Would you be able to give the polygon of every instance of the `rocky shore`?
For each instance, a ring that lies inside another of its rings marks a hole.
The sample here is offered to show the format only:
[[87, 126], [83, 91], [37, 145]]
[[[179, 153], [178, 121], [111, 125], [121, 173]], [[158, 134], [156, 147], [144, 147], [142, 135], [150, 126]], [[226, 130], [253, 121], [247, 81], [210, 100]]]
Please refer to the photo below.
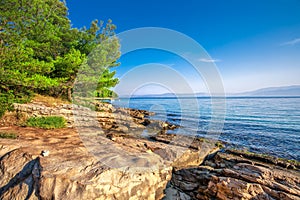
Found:
[[[172, 130], [179, 127], [168, 123], [150, 119], [149, 116], [155, 114], [146, 111], [113, 107], [111, 104], [95, 103], [96, 111], [82, 108], [71, 105], [58, 105], [54, 107], [47, 107], [37, 102], [28, 104], [15, 104], [15, 112], [9, 113], [0, 120], [1, 127], [0, 132], [11, 131], [18, 133], [18, 139], [0, 139], [0, 199], [250, 199], [300, 199], [300, 171], [298, 163], [269, 158], [243, 152], [224, 150], [215, 141], [211, 141], [167, 134], [167, 130]], [[24, 117], [35, 116], [47, 116], [49, 115], [58, 115], [63, 116], [67, 119], [69, 128], [50, 130], [16, 126]], [[121, 149], [117, 155], [113, 152], [117, 149]]]
[[206, 159], [200, 166], [178, 170], [174, 171], [170, 182], [166, 191], [166, 199], [199, 199], [203, 200], [212, 199], [249, 199], [253, 200], [268, 199], [300, 199], [300, 177], [299, 168], [296, 167], [292, 170], [280, 167], [277, 165], [264, 162], [255, 158], [245, 158], [246, 154], [242, 152], [235, 152], [227, 151], [225, 152], [219, 152], [210, 158]]

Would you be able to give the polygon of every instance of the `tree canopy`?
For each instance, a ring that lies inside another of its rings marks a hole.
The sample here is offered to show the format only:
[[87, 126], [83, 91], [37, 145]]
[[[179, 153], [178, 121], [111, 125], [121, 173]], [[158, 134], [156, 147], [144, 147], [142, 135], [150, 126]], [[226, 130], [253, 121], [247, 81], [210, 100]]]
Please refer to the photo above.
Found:
[[[120, 55], [119, 48], [119, 42], [115, 34], [116, 26], [112, 24], [111, 19], [106, 23], [96, 20], [92, 21], [89, 28], [84, 27], [80, 29], [71, 27], [71, 23], [68, 17], [68, 10], [65, 3], [59, 0], [0, 0], [0, 7], [0, 99], [1, 105], [5, 103], [8, 105], [12, 102], [26, 99], [33, 93], [45, 94], [58, 97], [64, 97], [71, 100], [71, 95], [78, 73], [81, 73], [79, 84], [95, 83], [95, 93], [101, 97], [114, 95], [109, 89], [118, 83], [118, 79], [114, 78], [115, 72], [109, 69], [118, 65], [117, 61]], [[85, 73], [94, 73], [92, 76]]]

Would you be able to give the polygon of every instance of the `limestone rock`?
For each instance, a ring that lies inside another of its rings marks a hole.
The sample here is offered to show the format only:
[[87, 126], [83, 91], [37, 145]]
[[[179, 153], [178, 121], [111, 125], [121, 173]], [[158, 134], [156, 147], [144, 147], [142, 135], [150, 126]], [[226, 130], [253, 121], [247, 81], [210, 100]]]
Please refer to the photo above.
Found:
[[[89, 108], [73, 105], [58, 105], [54, 107], [47, 107], [41, 104], [28, 103], [30, 104], [15, 104], [16, 116], [43, 116], [56, 115], [63, 116], [67, 119], [69, 127], [77, 127], [76, 131], [72, 128], [56, 130], [46, 130], [30, 128], [12, 127], [5, 127], [0, 129], [12, 129], [19, 134], [17, 140], [0, 139], [0, 199], [163, 199], [226, 199], [252, 199], [300, 199], [300, 168], [299, 163], [290, 163], [249, 154], [241, 155], [237, 152], [231, 151], [214, 153], [219, 149], [215, 145], [215, 141], [208, 141], [166, 133], [167, 131], [178, 128], [178, 126], [149, 118], [153, 113], [141, 110], [118, 108], [114, 108], [111, 104], [94, 103], [90, 106], [96, 106], [101, 112], [94, 111]], [[42, 158], [41, 152], [46, 149], [52, 154]], [[116, 149], [120, 150], [117, 156], [113, 153]]]
[[[69, 128], [53, 130], [47, 130], [31, 128], [17, 127], [8, 127], [19, 133], [19, 137], [15, 140], [4, 139], [0, 141], [0, 199], [98, 199], [162, 199], [165, 195], [166, 184], [171, 180], [173, 167], [185, 167], [193, 165], [199, 165], [203, 160], [205, 155], [198, 152], [211, 152], [211, 150], [190, 148], [151, 140], [145, 138], [137, 137], [133, 134], [114, 132], [108, 134], [101, 132], [97, 129], [86, 129], [86, 134], [83, 134], [79, 137], [76, 129]], [[190, 181], [188, 184], [182, 184], [183, 187], [189, 190], [193, 190], [197, 186]], [[95, 147], [91, 146], [87, 143], [83, 144], [82, 141], [86, 137], [94, 142]], [[188, 195], [184, 193], [178, 193], [178, 199], [189, 199]], [[48, 156], [44, 157], [40, 155], [45, 149], [52, 153]], [[121, 149], [120, 154], [116, 156], [112, 151], [118, 148]], [[123, 167], [115, 167], [116, 163], [124, 163]], [[98, 144], [102, 143], [106, 148]], [[161, 152], [167, 152], [170, 154], [164, 154]], [[96, 151], [99, 155], [94, 154]]]
[[39, 184], [40, 172], [41, 168], [39, 158], [34, 159], [31, 155], [25, 152], [20, 149], [16, 149], [6, 154], [1, 158], [0, 163], [0, 199], [39, 199]]
[[[67, 133], [59, 135], [55, 135], [57, 131], [46, 131], [49, 138], [39, 135], [44, 132], [36, 132], [36, 130], [25, 128], [26, 133], [21, 133], [21, 141], [9, 144], [16, 149], [0, 155], [0, 199], [68, 199], [131, 199], [161, 199], [164, 195], [164, 191], [167, 181], [171, 179], [172, 167], [164, 165], [163, 161], [158, 159], [156, 165], [151, 162], [151, 167], [140, 167], [130, 166], [127, 168], [116, 168], [108, 166], [91, 155], [86, 150], [75, 133], [70, 134], [70, 130], [66, 129]], [[51, 156], [45, 157], [40, 157], [40, 151], [46, 147], [51, 151]], [[136, 165], [143, 164], [139, 162], [139, 158], [135, 158]], [[20, 146], [29, 144], [28, 147], [21, 148]], [[29, 139], [31, 136], [35, 136], [34, 140]], [[1, 140], [1, 145], [6, 142]], [[158, 158], [154, 153], [154, 157]], [[149, 154], [150, 158], [153, 155]]]
[[214, 157], [209, 160], [204, 162], [204, 165], [208, 163], [210, 166], [201, 166], [193, 168], [186, 168], [174, 172], [169, 185], [172, 194], [176, 193], [175, 188], [178, 192], [186, 194], [192, 199], [220, 199], [224, 200], [235, 199], [256, 200], [265, 199], [287, 199], [300, 200], [300, 174], [299, 169], [293, 170], [279, 167], [273, 164], [242, 157], [234, 154], [218, 152]]

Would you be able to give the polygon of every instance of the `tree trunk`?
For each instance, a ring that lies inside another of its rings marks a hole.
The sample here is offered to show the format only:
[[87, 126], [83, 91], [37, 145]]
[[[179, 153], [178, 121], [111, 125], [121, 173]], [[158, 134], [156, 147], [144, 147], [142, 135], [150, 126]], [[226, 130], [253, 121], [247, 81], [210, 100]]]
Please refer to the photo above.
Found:
[[72, 89], [73, 88], [69, 87], [67, 92], [68, 98], [69, 101], [72, 102]]

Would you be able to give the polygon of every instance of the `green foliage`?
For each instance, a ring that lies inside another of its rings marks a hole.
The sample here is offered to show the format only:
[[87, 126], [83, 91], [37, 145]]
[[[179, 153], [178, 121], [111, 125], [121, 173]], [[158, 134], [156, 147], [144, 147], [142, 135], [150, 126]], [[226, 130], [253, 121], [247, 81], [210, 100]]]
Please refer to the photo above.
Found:
[[[110, 72], [109, 69], [119, 65], [116, 61], [120, 55], [119, 49], [120, 47], [118, 39], [114, 36], [111, 35], [114, 30], [112, 25], [108, 23], [105, 28], [102, 29], [102, 33], [94, 37], [94, 40], [97, 45], [89, 54], [86, 61], [81, 65], [81, 68], [78, 72], [76, 85], [74, 85], [74, 91], [76, 91], [75, 97], [94, 97], [95, 91], [104, 95], [109, 94], [105, 91], [107, 91], [117, 83], [119, 79], [114, 79], [115, 72]], [[109, 83], [107, 80], [109, 75], [112, 80]]]
[[65, 33], [71, 28], [67, 16], [67, 9], [63, 3], [57, 0], [48, 0], [44, 1], [38, 0], [4, 0], [1, 4], [1, 17], [0, 22], [1, 32], [1, 53], [0, 71], [1, 79], [1, 88], [5, 90], [13, 90], [17, 94], [20, 90], [39, 91], [47, 90], [49, 88], [58, 87], [60, 84], [60, 77], [51, 78], [50, 75], [54, 69], [54, 61], [56, 56], [69, 50], [65, 47], [69, 41], [65, 40]]
[[110, 90], [110, 88], [115, 86], [119, 83], [119, 79], [114, 77], [116, 73], [116, 71], [114, 71], [110, 72], [107, 68], [106, 70], [104, 70], [99, 79], [96, 91], [96, 96], [99, 97], [115, 97], [118, 95], [114, 93], [114, 92]]
[[30, 92], [20, 92], [16, 94], [13, 93], [15, 92], [11, 90], [7, 92], [4, 92], [0, 93], [0, 117], [2, 117], [5, 113], [7, 110], [12, 111], [13, 109], [12, 105], [14, 102], [17, 103], [24, 103], [30, 101], [32, 96]]
[[12, 106], [11, 106], [13, 102], [14, 99], [12, 94], [7, 93], [7, 94], [0, 93], [0, 106], [1, 104], [0, 111], [0, 117], [1, 117], [5, 114], [6, 110], [11, 110], [12, 108]]
[[63, 117], [57, 116], [51, 116], [47, 117], [32, 117], [27, 120], [26, 125], [31, 127], [35, 127], [47, 129], [62, 128], [66, 127], [66, 121]]
[[[76, 29], [71, 27], [71, 23], [68, 17], [68, 10], [64, 1], [56, 0], [2, 0], [0, 6], [0, 100], [1, 104], [0, 115], [7, 109], [11, 107], [11, 103], [16, 102], [20, 95], [25, 98], [30, 97], [30, 94], [35, 93], [44, 94], [71, 99], [72, 90], [74, 89], [76, 77], [78, 83], [77, 87], [90, 94], [94, 93], [95, 89], [102, 95], [111, 95], [108, 90], [117, 84], [118, 80], [113, 78], [116, 72], [110, 72], [108, 68], [118, 66], [117, 61], [120, 55], [119, 48], [119, 41], [115, 35], [116, 26], [110, 20], [105, 24], [96, 20], [92, 22], [89, 28]], [[100, 76], [103, 72], [112, 80]], [[78, 78], [78, 73], [81, 74]]]
[[0, 132], [0, 138], [12, 139], [16, 139], [17, 138], [17, 134], [12, 132]]

